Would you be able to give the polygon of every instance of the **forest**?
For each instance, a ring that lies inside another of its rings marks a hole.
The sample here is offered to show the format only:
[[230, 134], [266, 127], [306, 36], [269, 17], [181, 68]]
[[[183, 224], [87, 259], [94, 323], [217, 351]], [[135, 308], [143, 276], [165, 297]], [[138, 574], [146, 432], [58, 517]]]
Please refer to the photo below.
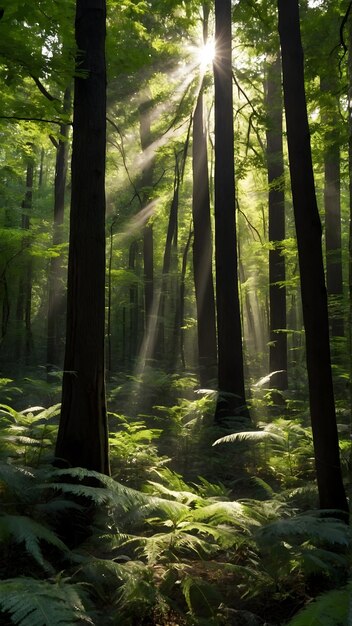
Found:
[[352, 624], [352, 537], [349, 522], [349, 501], [352, 485], [352, 0], [0, 0], [0, 625], [45, 626], [88, 624], [99, 626], [345, 626]]

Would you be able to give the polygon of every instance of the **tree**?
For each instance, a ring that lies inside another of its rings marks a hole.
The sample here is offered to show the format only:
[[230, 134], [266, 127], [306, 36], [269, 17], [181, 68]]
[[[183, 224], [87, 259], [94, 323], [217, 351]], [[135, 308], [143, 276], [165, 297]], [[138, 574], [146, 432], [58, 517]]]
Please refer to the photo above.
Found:
[[320, 506], [324, 509], [338, 509], [347, 512], [348, 508], [341, 473], [330, 356], [328, 312], [321, 239], [322, 233], [321, 224], [316, 200], [304, 82], [303, 51], [301, 42], [299, 9], [298, 0], [278, 0], [279, 22], [279, 30], [283, 69], [283, 83], [291, 182], [296, 230], [301, 282], [301, 291], [306, 343], [306, 354], [309, 389], [310, 408]]
[[[326, 279], [328, 296], [331, 301], [331, 336], [344, 336], [344, 324], [342, 306], [343, 285], [341, 239], [340, 160], [339, 112], [337, 99], [335, 95], [339, 88], [337, 79], [328, 74], [321, 78], [320, 84], [325, 106], [322, 113], [322, 120], [325, 127], [324, 146], [324, 191], [325, 225], [326, 267]], [[333, 69], [337, 73], [337, 66]]]
[[[215, 28], [216, 54], [214, 64], [215, 108], [215, 249], [216, 271], [216, 299], [218, 342], [218, 385], [220, 391], [216, 414], [216, 418], [220, 420], [223, 414], [248, 413], [246, 409], [243, 363], [241, 321], [238, 285], [237, 250], [235, 207], [234, 152], [232, 70], [231, 5], [231, 0], [215, 0]], [[226, 392], [226, 398], [220, 392]]]
[[105, 473], [109, 473], [107, 418], [106, 413], [104, 367], [105, 258], [105, 157], [106, 135], [106, 75], [105, 52], [106, 0], [91, 0], [88, 4], [83, 0], [77, 0], [76, 10], [75, 33], [78, 51], [77, 58], [79, 73], [75, 76], [72, 163], [72, 187], [68, 276], [66, 345], [62, 395], [62, 407], [55, 456], [69, 465], [80, 466]]
[[[50, 374], [55, 366], [60, 366], [60, 349], [59, 347], [62, 328], [62, 322], [65, 297], [63, 288], [61, 283], [62, 279], [62, 253], [60, 252], [51, 258], [50, 263], [48, 279], [48, 323], [47, 346], [47, 377], [50, 381]], [[57, 246], [63, 243], [63, 230], [65, 199], [65, 193], [68, 153], [68, 147], [69, 125], [63, 122], [60, 126], [60, 135], [57, 143], [55, 139], [56, 155], [54, 190], [54, 213], [53, 236], [53, 246]], [[71, 107], [71, 97], [70, 88], [66, 88], [64, 96], [64, 111], [67, 115]]]
[[280, 54], [268, 64], [266, 103], [268, 119], [268, 125], [266, 133], [267, 143], [267, 160], [269, 191], [269, 240], [273, 246], [269, 252], [269, 287], [270, 309], [270, 333], [269, 366], [270, 372], [279, 372], [271, 378], [272, 387], [282, 390], [287, 389], [288, 384], [287, 375], [287, 350], [286, 313], [285, 260], [282, 252], [282, 242], [285, 237], [285, 204], [282, 126], [281, 63]]
[[[197, 313], [197, 333], [200, 383], [202, 387], [208, 386], [214, 379], [216, 375], [217, 355], [215, 305], [212, 266], [212, 241], [209, 180], [206, 128], [204, 116], [204, 75], [202, 78], [193, 118], [193, 133], [192, 156], [193, 181], [192, 200], [193, 230], [193, 261], [194, 279]], [[203, 4], [203, 45], [207, 45], [209, 5]]]

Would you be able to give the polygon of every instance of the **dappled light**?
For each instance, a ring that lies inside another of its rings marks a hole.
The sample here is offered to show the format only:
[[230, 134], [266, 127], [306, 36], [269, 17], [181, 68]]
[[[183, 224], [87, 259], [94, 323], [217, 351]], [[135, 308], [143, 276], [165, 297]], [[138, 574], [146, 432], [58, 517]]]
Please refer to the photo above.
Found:
[[335, 0], [309, 0], [182, 2], [163, 0], [108, 2], [5, 1], [0, 9], [0, 589], [0, 624], [19, 626], [93, 625], [103, 626], [341, 626], [351, 621], [352, 547], [348, 508], [351, 495], [352, 320], [351, 279], [352, 116], [348, 106], [352, 88], [352, 5]]

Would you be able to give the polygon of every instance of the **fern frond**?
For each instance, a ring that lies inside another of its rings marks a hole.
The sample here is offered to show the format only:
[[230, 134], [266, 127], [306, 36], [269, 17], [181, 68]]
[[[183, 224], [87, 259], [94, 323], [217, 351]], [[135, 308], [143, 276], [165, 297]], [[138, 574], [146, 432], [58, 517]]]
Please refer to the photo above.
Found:
[[213, 616], [222, 600], [222, 597], [220, 593], [213, 584], [194, 576], [186, 576], [181, 582], [181, 588], [185, 598], [190, 613], [202, 617], [209, 617]]
[[344, 589], [330, 591], [318, 597], [297, 614], [288, 624], [288, 626], [340, 626], [343, 624], [349, 624], [349, 612], [352, 586], [351, 583]]
[[343, 522], [333, 518], [325, 518], [307, 514], [301, 514], [287, 519], [283, 519], [269, 524], [258, 530], [256, 536], [259, 542], [268, 546], [282, 539], [297, 539], [301, 541], [308, 539], [313, 542], [316, 541], [325, 542], [331, 545], [336, 544], [343, 546], [349, 546], [351, 539], [350, 529]]
[[200, 507], [193, 511], [192, 512], [192, 519], [196, 521], [208, 521], [211, 525], [224, 524], [229, 524], [243, 529], [249, 531], [252, 525], [258, 525], [255, 520], [251, 520], [247, 513], [246, 508], [243, 504], [236, 501], [228, 502], [213, 502], [209, 505]]
[[31, 578], [17, 578], [0, 581], [0, 604], [2, 611], [10, 613], [12, 623], [22, 626], [71, 626], [75, 623], [82, 622], [89, 624], [94, 624], [85, 609], [84, 604], [85, 595], [82, 586], [74, 585], [64, 581], [54, 582], [42, 581]]
[[265, 440], [275, 442], [281, 445], [284, 445], [285, 441], [281, 435], [271, 432], [267, 430], [262, 430], [258, 431], [246, 431], [236, 432], [225, 436], [218, 439], [212, 444], [213, 446], [224, 443], [251, 442], [257, 443]]
[[152, 481], [148, 481], [148, 484], [152, 486], [157, 493], [168, 496], [169, 499], [172, 498], [184, 504], [189, 505], [196, 502], [200, 500], [199, 496], [189, 491], [177, 491], [169, 489], [163, 485], [159, 483]]
[[47, 571], [52, 571], [52, 567], [44, 558], [40, 546], [40, 541], [44, 541], [64, 552], [68, 551], [67, 546], [59, 539], [55, 533], [38, 522], [28, 517], [16, 515], [0, 515], [0, 539], [4, 541], [10, 538], [17, 543], [24, 543], [27, 551], [36, 561], [40, 565]]

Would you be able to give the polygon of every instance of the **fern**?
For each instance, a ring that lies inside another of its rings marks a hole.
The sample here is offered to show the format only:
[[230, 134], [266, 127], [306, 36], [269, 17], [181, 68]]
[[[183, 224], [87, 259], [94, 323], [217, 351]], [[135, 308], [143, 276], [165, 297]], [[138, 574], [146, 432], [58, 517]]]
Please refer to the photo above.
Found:
[[214, 616], [223, 598], [215, 586], [200, 578], [195, 576], [186, 576], [181, 582], [181, 586], [188, 608], [191, 613], [204, 618], [208, 618]]
[[270, 546], [273, 542], [284, 539], [297, 539], [303, 541], [306, 539], [313, 541], [325, 542], [331, 545], [336, 544], [342, 546], [349, 546], [351, 539], [351, 533], [347, 526], [342, 522], [334, 518], [327, 518], [312, 514], [303, 514], [287, 519], [283, 519], [263, 527], [257, 533], [257, 538], [261, 545]]
[[52, 567], [44, 558], [40, 546], [40, 541], [44, 541], [64, 552], [68, 551], [66, 545], [59, 539], [55, 533], [38, 522], [28, 517], [16, 515], [0, 515], [0, 540], [3, 542], [10, 538], [17, 543], [24, 543], [27, 551], [35, 560], [40, 565], [47, 571], [53, 571]]
[[284, 439], [279, 435], [269, 431], [263, 430], [258, 431], [245, 431], [232, 433], [216, 440], [213, 444], [213, 446], [224, 443], [245, 442], [259, 442], [267, 440], [276, 442], [280, 444], [284, 444]]
[[71, 626], [75, 623], [82, 622], [89, 624], [94, 623], [87, 613], [84, 604], [87, 599], [81, 585], [74, 585], [60, 580], [55, 582], [41, 581], [30, 578], [17, 578], [0, 581], [0, 604], [2, 611], [10, 614], [12, 623], [22, 626]]
[[309, 604], [292, 619], [287, 626], [350, 626], [352, 622], [351, 615], [351, 597], [352, 585], [351, 583], [343, 589], [330, 591], [323, 594]]

